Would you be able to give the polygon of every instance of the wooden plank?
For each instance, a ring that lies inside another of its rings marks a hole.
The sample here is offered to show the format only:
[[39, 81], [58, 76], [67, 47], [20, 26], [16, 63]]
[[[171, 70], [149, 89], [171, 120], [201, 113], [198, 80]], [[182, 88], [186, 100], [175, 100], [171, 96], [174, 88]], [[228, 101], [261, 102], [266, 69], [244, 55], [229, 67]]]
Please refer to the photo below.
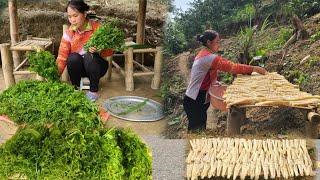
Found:
[[17, 71], [12, 73], [15, 75], [26, 75], [33, 74], [37, 74], [37, 73], [29, 71]]
[[17, 47], [13, 46], [15, 47], [11, 47], [10, 50], [13, 51], [34, 51], [40, 48], [41, 49], [45, 49], [43, 47], [39, 46], [26, 46], [18, 47], [20, 46]]
[[44, 41], [52, 41], [52, 39], [50, 38], [43, 38], [35, 37], [30, 38], [33, 40]]
[[228, 112], [227, 123], [227, 134], [232, 136], [240, 134], [240, 125], [244, 120], [246, 116], [246, 113], [245, 108], [231, 107]]
[[135, 49], [134, 48], [133, 53], [156, 53], [157, 51], [157, 49], [149, 48], [145, 49]]
[[277, 108], [282, 107], [289, 107], [301, 109], [310, 110], [314, 109], [314, 107], [308, 107], [294, 106], [279, 106], [265, 105], [240, 105], [236, 107], [243, 108], [258, 107], [273, 107]]
[[134, 73], [133, 76], [136, 77], [143, 76], [147, 76], [154, 75], [154, 72], [137, 72], [139, 73]]

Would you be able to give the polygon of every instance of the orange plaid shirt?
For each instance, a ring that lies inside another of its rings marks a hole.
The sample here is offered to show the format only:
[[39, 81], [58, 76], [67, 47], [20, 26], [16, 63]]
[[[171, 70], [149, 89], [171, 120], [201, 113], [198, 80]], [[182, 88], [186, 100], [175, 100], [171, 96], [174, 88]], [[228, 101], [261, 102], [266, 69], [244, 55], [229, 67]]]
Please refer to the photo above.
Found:
[[[84, 49], [84, 46], [94, 32], [99, 28], [100, 24], [99, 22], [91, 20], [89, 20], [84, 30], [82, 31], [71, 25], [68, 28], [63, 34], [60, 45], [56, 62], [58, 66], [59, 73], [62, 74], [63, 71], [66, 66], [68, 56], [72, 53], [80, 53], [78, 54], [83, 55], [86, 53]], [[106, 55], [110, 57], [110, 54]]]

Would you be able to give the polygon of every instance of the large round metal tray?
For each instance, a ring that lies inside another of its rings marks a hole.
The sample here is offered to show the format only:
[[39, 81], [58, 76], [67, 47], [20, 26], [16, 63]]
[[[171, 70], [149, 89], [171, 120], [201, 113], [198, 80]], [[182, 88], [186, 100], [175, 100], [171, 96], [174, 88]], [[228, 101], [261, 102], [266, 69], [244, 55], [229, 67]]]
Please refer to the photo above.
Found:
[[[110, 114], [121, 119], [127, 120], [130, 121], [141, 121], [148, 122], [155, 121], [159, 120], [164, 117], [163, 106], [159, 103], [153, 100], [142, 97], [134, 96], [117, 96], [106, 100], [103, 106]], [[139, 108], [135, 111], [129, 112], [130, 113], [121, 114], [124, 112], [130, 107], [136, 106], [139, 104], [143, 104], [141, 103], [145, 104]]]

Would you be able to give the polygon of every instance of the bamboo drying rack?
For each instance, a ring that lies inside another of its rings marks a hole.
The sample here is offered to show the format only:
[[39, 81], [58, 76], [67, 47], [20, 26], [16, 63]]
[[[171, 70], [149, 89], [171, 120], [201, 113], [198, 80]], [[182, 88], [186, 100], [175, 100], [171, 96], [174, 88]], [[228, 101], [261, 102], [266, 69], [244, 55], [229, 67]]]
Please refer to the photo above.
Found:
[[266, 75], [261, 75], [255, 74], [250, 76], [246, 75], [239, 75], [235, 80], [232, 85], [229, 85], [223, 97], [225, 102], [227, 103], [228, 110], [227, 127], [227, 133], [230, 135], [240, 134], [240, 125], [246, 116], [246, 108], [253, 107], [285, 107], [298, 108], [303, 110], [304, 116], [307, 122], [306, 131], [308, 136], [314, 138], [318, 137], [318, 125], [320, 122], [320, 116], [317, 112], [320, 105], [320, 95], [315, 96], [299, 90], [299, 86], [291, 84], [282, 76], [276, 73], [270, 73]]

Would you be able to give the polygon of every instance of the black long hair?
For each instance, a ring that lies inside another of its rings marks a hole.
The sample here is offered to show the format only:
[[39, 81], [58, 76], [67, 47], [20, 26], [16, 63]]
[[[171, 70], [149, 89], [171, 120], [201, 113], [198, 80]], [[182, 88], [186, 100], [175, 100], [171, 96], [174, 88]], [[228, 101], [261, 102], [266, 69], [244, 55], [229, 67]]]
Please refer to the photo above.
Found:
[[212, 41], [213, 40], [218, 36], [220, 35], [215, 31], [213, 30], [206, 30], [203, 34], [199, 35], [198, 34], [196, 40], [202, 44], [203, 46], [207, 46], [207, 42], [208, 40]]
[[84, 13], [90, 9], [90, 7], [82, 0], [72, 0], [68, 1], [68, 3], [66, 7], [66, 12], [68, 7], [69, 7], [73, 9], [75, 9], [79, 12], [84, 14]]
[[86, 12], [87, 12], [86, 14], [86, 18], [89, 19], [96, 19], [101, 20], [101, 18], [99, 17], [97, 17], [96, 13], [92, 11], [89, 11], [90, 7], [82, 0], [70, 0], [67, 5], [66, 8], [66, 12], [67, 10], [67, 8], [70, 7], [73, 9], [75, 9], [79, 12], [83, 14]]

